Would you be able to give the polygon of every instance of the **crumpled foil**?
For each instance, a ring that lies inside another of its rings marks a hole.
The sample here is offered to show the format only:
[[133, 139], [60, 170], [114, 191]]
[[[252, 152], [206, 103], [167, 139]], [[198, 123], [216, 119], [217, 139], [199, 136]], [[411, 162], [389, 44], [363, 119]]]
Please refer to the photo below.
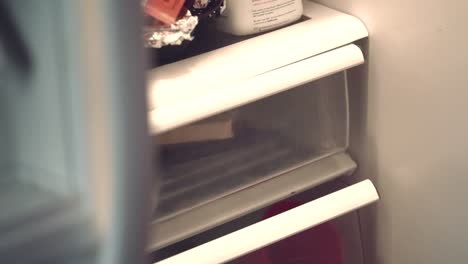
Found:
[[144, 27], [143, 38], [145, 47], [160, 48], [164, 46], [173, 45], [181, 45], [184, 40], [188, 40], [189, 41], [193, 40], [192, 32], [198, 24], [198, 17], [190, 15], [192, 14], [188, 10], [185, 16], [177, 20], [175, 24], [169, 25], [165, 25], [161, 23], [157, 23], [153, 25]]
[[193, 7], [196, 8], [206, 8], [210, 2], [210, 0], [195, 0], [193, 4]]

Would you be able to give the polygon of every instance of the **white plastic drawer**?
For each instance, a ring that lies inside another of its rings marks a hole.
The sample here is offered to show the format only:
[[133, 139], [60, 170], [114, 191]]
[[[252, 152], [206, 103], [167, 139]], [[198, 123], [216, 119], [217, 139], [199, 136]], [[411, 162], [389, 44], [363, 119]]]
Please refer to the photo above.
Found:
[[201, 142], [161, 145], [162, 179], [157, 217], [162, 221], [183, 212], [264, 181], [283, 173], [330, 155], [342, 152], [347, 148], [347, 93], [344, 81], [344, 74], [340, 73], [313, 83], [307, 84], [284, 93], [276, 95], [236, 109], [232, 116], [233, 138]]
[[[208, 264], [224, 263], [233, 260], [233, 263], [243, 263], [238, 258], [279, 241], [346, 214], [376, 201], [380, 199], [372, 183], [367, 180], [333, 192], [294, 208], [238, 230], [197, 246], [175, 255], [157, 262], [159, 264], [199, 263]], [[342, 219], [340, 226], [347, 222], [349, 223], [350, 218]], [[354, 257], [348, 253], [345, 257], [350, 258], [359, 259], [359, 257]], [[255, 255], [249, 259], [258, 259], [259, 255]], [[343, 247], [345, 242], [340, 241]]]

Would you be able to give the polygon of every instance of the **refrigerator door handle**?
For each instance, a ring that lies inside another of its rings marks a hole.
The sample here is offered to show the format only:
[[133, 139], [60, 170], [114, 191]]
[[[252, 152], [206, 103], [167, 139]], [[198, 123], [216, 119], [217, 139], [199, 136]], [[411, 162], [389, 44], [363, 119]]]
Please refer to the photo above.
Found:
[[377, 201], [379, 196], [374, 186], [370, 180], [365, 180], [327, 195], [285, 212], [234, 232], [158, 262], [154, 264], [183, 264], [187, 263], [196, 264], [212, 264], [223, 263], [234, 259], [281, 240], [315, 226]]

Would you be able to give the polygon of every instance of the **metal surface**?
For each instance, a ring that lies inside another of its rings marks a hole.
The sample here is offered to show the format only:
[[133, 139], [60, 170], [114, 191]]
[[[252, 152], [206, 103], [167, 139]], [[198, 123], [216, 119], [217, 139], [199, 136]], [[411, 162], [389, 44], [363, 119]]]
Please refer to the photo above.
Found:
[[[140, 38], [140, 6], [130, 1], [6, 1], [19, 34], [24, 41], [25, 51], [9, 59], [7, 81], [0, 91], [1, 98], [10, 101], [2, 107], [1, 121], [9, 130], [1, 132], [2, 142], [8, 139], [8, 145], [1, 151], [0, 162], [2, 177], [2, 187], [10, 187], [5, 178], [18, 185], [17, 192], [6, 192], [2, 199], [2, 207], [11, 207], [3, 211], [8, 215], [0, 217], [0, 227], [2, 238], [0, 242], [0, 263], [30, 263], [34, 260], [50, 263], [58, 257], [71, 256], [74, 263], [80, 263], [83, 257], [89, 261], [89, 256], [81, 256], [82, 246], [99, 244], [91, 253], [100, 255], [100, 263], [142, 263], [144, 259], [145, 237], [149, 203], [150, 176], [152, 178], [150, 142], [147, 134], [145, 95], [144, 56]], [[16, 61], [26, 61], [22, 53], [30, 55], [30, 67], [26, 72]]]
[[151, 144], [148, 136], [146, 120], [145, 75], [145, 62], [140, 33], [142, 18], [138, 2], [122, 0], [116, 1], [88, 1], [80, 1], [79, 8], [81, 22], [82, 60], [85, 92], [88, 104], [88, 141], [92, 175], [95, 180], [95, 194], [97, 194], [97, 209], [100, 214], [99, 219], [103, 241], [102, 263], [143, 263], [144, 259], [145, 238], [147, 231], [146, 227], [150, 206], [149, 202], [150, 178], [155, 176], [152, 172], [151, 161], [152, 157]]

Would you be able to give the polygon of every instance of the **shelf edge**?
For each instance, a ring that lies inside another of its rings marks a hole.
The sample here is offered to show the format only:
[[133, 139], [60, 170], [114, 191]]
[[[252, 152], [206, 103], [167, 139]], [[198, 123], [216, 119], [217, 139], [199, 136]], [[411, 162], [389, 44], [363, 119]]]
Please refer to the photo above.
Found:
[[159, 134], [190, 123], [255, 101], [287, 90], [298, 86], [330, 75], [353, 67], [364, 63], [364, 58], [361, 49], [353, 44], [351, 44], [274, 70], [243, 81], [228, 83], [227, 85], [219, 87], [206, 94], [200, 94], [197, 96], [183, 100], [177, 103], [159, 107], [153, 110], [148, 113], [148, 118], [151, 134]]

